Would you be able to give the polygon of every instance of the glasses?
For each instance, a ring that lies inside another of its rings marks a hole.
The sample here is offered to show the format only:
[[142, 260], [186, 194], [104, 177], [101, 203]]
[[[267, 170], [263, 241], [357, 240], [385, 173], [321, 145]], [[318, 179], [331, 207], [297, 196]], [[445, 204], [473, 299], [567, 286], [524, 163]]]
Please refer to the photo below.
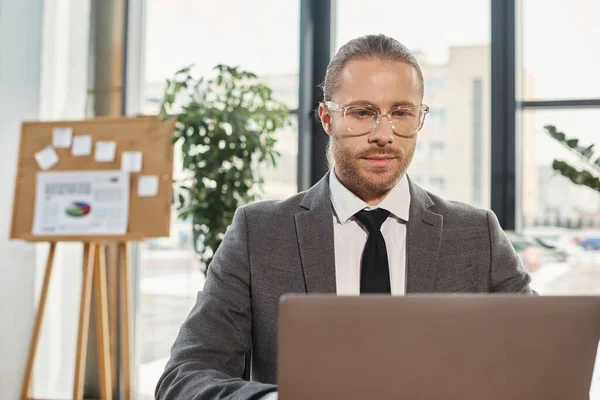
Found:
[[404, 105], [391, 108], [387, 114], [382, 114], [379, 109], [371, 105], [355, 105], [343, 106], [331, 101], [326, 101], [325, 104], [329, 110], [343, 112], [343, 116], [346, 129], [355, 134], [364, 134], [373, 131], [378, 125], [382, 116], [386, 116], [392, 128], [393, 132], [401, 136], [414, 136], [420, 131], [423, 125], [426, 115], [429, 111], [429, 107], [426, 105], [415, 106], [411, 105]]

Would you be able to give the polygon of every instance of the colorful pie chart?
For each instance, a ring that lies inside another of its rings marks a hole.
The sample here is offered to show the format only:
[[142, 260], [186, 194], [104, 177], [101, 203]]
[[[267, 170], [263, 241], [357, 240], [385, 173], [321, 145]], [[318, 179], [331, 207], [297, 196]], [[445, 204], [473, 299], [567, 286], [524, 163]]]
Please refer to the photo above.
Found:
[[91, 209], [91, 207], [88, 203], [82, 202], [73, 202], [72, 204], [67, 207], [66, 212], [68, 215], [75, 217], [81, 217], [86, 215], [90, 213]]

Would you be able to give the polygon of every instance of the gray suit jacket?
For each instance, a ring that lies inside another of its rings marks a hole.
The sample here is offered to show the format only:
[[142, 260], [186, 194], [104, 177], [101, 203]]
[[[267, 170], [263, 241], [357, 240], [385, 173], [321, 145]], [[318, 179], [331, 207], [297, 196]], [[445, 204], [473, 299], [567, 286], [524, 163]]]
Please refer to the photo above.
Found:
[[[322, 180], [306, 192], [300, 193], [284, 201], [256, 203], [239, 208], [227, 233], [211, 264], [204, 290], [198, 294], [197, 302], [181, 329], [171, 351], [171, 357], [157, 386], [156, 399], [256, 399], [276, 389], [276, 340], [278, 321], [278, 300], [281, 295], [291, 292], [310, 293], [336, 293], [333, 216], [327, 175]], [[533, 293], [529, 287], [530, 279], [493, 213], [463, 204], [445, 201], [410, 182], [411, 203], [407, 232], [407, 293], [504, 292]], [[246, 354], [252, 352], [252, 381], [242, 380]]]

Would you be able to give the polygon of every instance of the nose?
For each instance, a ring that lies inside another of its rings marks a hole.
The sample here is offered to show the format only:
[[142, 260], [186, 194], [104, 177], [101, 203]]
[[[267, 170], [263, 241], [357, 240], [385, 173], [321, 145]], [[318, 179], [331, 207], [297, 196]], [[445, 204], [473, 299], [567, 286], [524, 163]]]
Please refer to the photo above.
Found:
[[[390, 118], [386, 115], [381, 115], [374, 128], [369, 138], [369, 142], [378, 142], [378, 144], [383, 145], [393, 142], [393, 137], [394, 137]], [[385, 116], [385, 121], [383, 120]]]

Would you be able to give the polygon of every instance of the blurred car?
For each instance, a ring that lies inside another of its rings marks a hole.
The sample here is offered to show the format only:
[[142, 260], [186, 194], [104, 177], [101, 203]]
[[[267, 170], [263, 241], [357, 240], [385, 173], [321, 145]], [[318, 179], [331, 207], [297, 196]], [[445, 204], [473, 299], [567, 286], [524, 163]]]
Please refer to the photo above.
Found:
[[600, 250], [600, 237], [591, 237], [581, 241], [579, 244], [583, 249], [588, 250]]
[[534, 238], [541, 241], [546, 245], [554, 247], [557, 245], [561, 237], [567, 236], [571, 234], [571, 230], [566, 228], [559, 227], [553, 226], [535, 226], [522, 229], [521, 233], [525, 236], [529, 238]]
[[570, 263], [576, 263], [585, 251], [580, 245], [579, 242], [578, 231], [565, 228], [549, 226], [543, 226], [541, 227], [531, 227], [525, 228], [522, 232], [524, 236], [533, 240], [545, 247], [555, 250], [564, 257], [564, 261], [568, 261]]
[[546, 264], [559, 263], [565, 262], [566, 256], [563, 252], [557, 251], [556, 249], [546, 246], [535, 240], [513, 231], [505, 231], [513, 247], [517, 253], [525, 269], [530, 272], [534, 272], [538, 270]]

